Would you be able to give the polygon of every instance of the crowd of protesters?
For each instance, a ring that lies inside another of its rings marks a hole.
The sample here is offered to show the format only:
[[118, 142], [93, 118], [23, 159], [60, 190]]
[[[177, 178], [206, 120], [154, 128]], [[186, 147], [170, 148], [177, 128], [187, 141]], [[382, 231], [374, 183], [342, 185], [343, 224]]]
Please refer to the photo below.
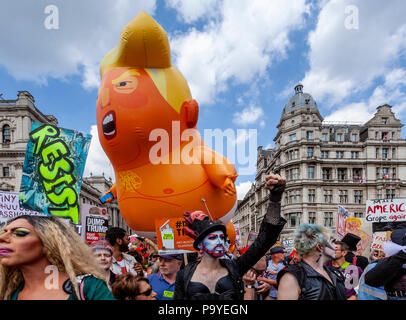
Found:
[[224, 224], [218, 221], [213, 221], [202, 211], [186, 212], [184, 216], [186, 223], [184, 230], [194, 241], [193, 246], [199, 252], [195, 254], [160, 254], [156, 244], [149, 239], [137, 236], [134, 240], [122, 228], [110, 228], [106, 234], [106, 238], [87, 245], [68, 224], [53, 216], [22, 216], [9, 220], [0, 232], [0, 299], [13, 300], [176, 300], [406, 300], [406, 228], [392, 231], [390, 242], [384, 243], [384, 250], [372, 250], [369, 259], [355, 254], [360, 237], [350, 233], [341, 239], [334, 239], [331, 231], [322, 226], [313, 224], [302, 224], [295, 230], [294, 249], [288, 251], [276, 242], [286, 222], [280, 215], [280, 202], [285, 186], [285, 179], [278, 175], [271, 175], [266, 177], [266, 187], [270, 192], [267, 211], [261, 224], [257, 239], [248, 247], [236, 246], [234, 252], [227, 254], [230, 245]]

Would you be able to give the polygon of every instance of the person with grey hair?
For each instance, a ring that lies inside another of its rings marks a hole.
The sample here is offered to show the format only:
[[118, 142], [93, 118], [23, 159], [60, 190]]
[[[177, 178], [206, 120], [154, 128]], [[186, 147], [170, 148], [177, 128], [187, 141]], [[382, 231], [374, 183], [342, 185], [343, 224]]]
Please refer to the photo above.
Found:
[[302, 257], [302, 261], [297, 264], [290, 265], [286, 268], [280, 271], [277, 278], [278, 284], [278, 300], [346, 300], [346, 294], [344, 282], [345, 280], [341, 272], [334, 269], [335, 268], [325, 266], [325, 263], [335, 258], [335, 254], [336, 246], [330, 232], [325, 228], [319, 225], [313, 224], [302, 224], [295, 232], [295, 246], [296, 250]]

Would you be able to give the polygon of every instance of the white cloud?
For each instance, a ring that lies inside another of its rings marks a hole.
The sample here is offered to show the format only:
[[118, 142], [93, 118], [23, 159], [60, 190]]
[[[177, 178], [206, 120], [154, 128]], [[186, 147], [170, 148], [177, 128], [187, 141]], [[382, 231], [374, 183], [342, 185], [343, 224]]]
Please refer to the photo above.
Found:
[[[336, 1], [325, 1], [319, 14], [316, 29], [309, 34], [308, 41], [310, 48], [309, 56], [310, 69], [302, 80], [307, 92], [311, 92], [317, 102], [323, 101], [329, 105], [336, 104], [351, 96], [370, 88], [378, 78], [384, 77], [406, 49], [406, 27], [404, 16], [406, 9], [406, 2], [402, 0], [397, 0], [386, 3], [379, 0], [359, 1], [348, 0]], [[345, 11], [347, 7], [354, 4], [358, 10], [359, 16], [359, 29], [346, 29], [345, 22], [351, 13]]]
[[83, 177], [87, 177], [91, 174], [95, 176], [104, 174], [108, 178], [112, 178], [113, 182], [115, 179], [114, 170], [110, 161], [103, 150], [99, 141], [97, 128], [96, 124], [91, 127], [91, 132], [92, 138], [89, 150], [85, 168]]
[[239, 200], [243, 200], [246, 194], [250, 189], [252, 185], [252, 182], [250, 181], [246, 181], [248, 182], [242, 182], [236, 185], [237, 195], [237, 199]]
[[[253, 124], [257, 122], [260, 118], [264, 116], [264, 114], [263, 109], [259, 107], [255, 107], [254, 105], [250, 105], [249, 107], [245, 108], [240, 112], [238, 112], [234, 113], [233, 117], [233, 121], [235, 124], [245, 126]], [[262, 127], [266, 124], [262, 121], [262, 123], [261, 121]]]
[[117, 45], [122, 28], [142, 10], [153, 15], [155, 8], [155, 0], [144, 1], [120, 0], [113, 1], [107, 0], [67, 1], [59, 0], [51, 1], [59, 10], [59, 29], [47, 30], [43, 22], [50, 15], [43, 12], [48, 4], [43, 2], [27, 0], [3, 2], [0, 12], [0, 29], [4, 31], [0, 33], [0, 62], [16, 80], [29, 80], [44, 84], [49, 77], [56, 78], [65, 78], [71, 75], [80, 75], [82, 79], [82, 85], [86, 88], [93, 88], [98, 86], [99, 80], [98, 66], [104, 55], [112, 48]]
[[210, 19], [202, 31], [192, 28], [185, 34], [177, 34], [170, 38], [171, 46], [174, 58], [174, 63], [184, 75], [188, 81], [193, 95], [201, 104], [213, 104], [218, 94], [226, 90], [231, 82], [248, 85], [266, 74], [266, 70], [274, 61], [286, 58], [286, 50], [291, 46], [288, 36], [291, 31], [304, 27], [304, 17], [309, 7], [304, 0], [296, 0], [292, 1], [276, 0], [271, 2], [267, 0], [238, 1], [234, 0], [224, 0], [220, 5], [219, 10], [221, 19]]
[[201, 19], [215, 17], [218, 13], [218, 9], [221, 1], [217, 0], [166, 0], [166, 5], [178, 11], [179, 15], [178, 19], [183, 21], [187, 23], [191, 23]]
[[393, 107], [392, 111], [395, 112], [395, 117], [404, 110], [406, 109], [406, 91], [404, 90], [406, 86], [406, 69], [395, 69], [385, 75], [383, 83], [375, 88], [371, 96], [367, 100], [348, 104], [334, 111], [329, 115], [325, 117], [324, 121], [347, 121], [366, 122], [371, 119], [376, 111], [376, 108], [381, 105], [388, 104]]

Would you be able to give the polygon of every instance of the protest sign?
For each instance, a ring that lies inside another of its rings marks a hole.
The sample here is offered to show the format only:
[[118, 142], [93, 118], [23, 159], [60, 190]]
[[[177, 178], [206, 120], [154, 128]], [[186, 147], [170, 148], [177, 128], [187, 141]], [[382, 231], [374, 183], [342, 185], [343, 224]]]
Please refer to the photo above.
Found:
[[344, 237], [345, 233], [345, 224], [346, 220], [348, 217], [348, 212], [344, 207], [340, 206], [338, 206], [338, 215], [337, 227], [336, 231], [339, 236]]
[[160, 254], [186, 253], [193, 252], [197, 252], [193, 247], [194, 239], [188, 236], [184, 233], [183, 228], [187, 224], [183, 218], [160, 218], [155, 220], [155, 226], [157, 237], [157, 243], [158, 249]]
[[389, 199], [367, 200], [366, 203], [366, 220], [370, 222], [376, 223], [389, 222], [399, 222], [406, 221], [406, 198], [398, 198], [396, 199]]
[[250, 231], [247, 239], [247, 246], [249, 246], [254, 242], [258, 235], [258, 233], [253, 231]]
[[354, 234], [360, 237], [361, 239], [357, 245], [357, 249], [356, 254], [359, 255], [366, 254], [365, 250], [368, 249], [372, 239], [371, 234], [370, 228], [370, 224], [365, 223], [365, 219], [351, 218], [347, 218], [346, 221], [345, 226], [346, 224], [345, 234], [350, 233]]
[[23, 215], [45, 215], [42, 213], [38, 212], [27, 209], [20, 207], [19, 202], [19, 193], [0, 191], [0, 226], [10, 219]]
[[107, 228], [108, 230], [108, 221], [107, 210], [104, 208], [100, 208], [96, 206], [88, 204], [81, 204], [81, 221], [85, 231], [81, 234], [83, 239], [88, 243], [90, 243], [101, 240], [105, 239]]
[[371, 246], [371, 250], [379, 250], [383, 251], [383, 243], [389, 241], [390, 241], [390, 236], [391, 232], [385, 231], [387, 232], [384, 231], [380, 232], [376, 232], [373, 234], [373, 238]]
[[294, 247], [294, 240], [292, 239], [286, 239], [282, 241], [282, 246], [286, 249], [287, 253], [293, 252], [292, 251]]
[[238, 244], [238, 246], [242, 243], [241, 238], [240, 230], [239, 228], [239, 224], [234, 224], [234, 226], [236, 233], [236, 238], [235, 242], [237, 246]]
[[74, 224], [79, 224], [79, 195], [82, 182], [82, 176], [91, 139], [91, 135], [71, 130], [59, 128], [52, 125], [33, 122], [27, 145], [23, 168], [20, 192], [20, 205], [25, 208], [44, 213], [48, 215], [54, 215], [71, 219]]

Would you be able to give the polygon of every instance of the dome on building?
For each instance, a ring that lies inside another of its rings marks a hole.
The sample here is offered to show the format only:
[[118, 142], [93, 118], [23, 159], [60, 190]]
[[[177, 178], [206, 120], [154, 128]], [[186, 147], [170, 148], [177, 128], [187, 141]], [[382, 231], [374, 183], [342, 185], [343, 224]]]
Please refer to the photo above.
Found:
[[308, 108], [317, 108], [317, 105], [315, 101], [311, 95], [307, 93], [303, 93], [303, 85], [300, 83], [295, 86], [294, 91], [295, 89], [295, 94], [291, 97], [283, 109], [282, 116], [295, 110], [299, 108], [305, 107]]

